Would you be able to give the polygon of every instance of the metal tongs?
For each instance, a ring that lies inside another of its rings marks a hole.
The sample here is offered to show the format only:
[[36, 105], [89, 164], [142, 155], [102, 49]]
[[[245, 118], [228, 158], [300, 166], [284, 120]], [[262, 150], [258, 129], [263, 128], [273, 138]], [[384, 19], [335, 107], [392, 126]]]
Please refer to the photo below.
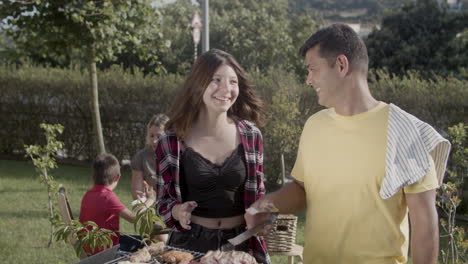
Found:
[[236, 246], [242, 243], [248, 239], [255, 235], [264, 229], [265, 226], [273, 224], [276, 220], [278, 216], [278, 212], [277, 212], [258, 210], [254, 208], [254, 210], [257, 210], [253, 214], [260, 212], [271, 212], [269, 218], [256, 226], [252, 228], [247, 230], [233, 238], [228, 240], [228, 243], [225, 244], [221, 246], [221, 251], [225, 251], [234, 250]]

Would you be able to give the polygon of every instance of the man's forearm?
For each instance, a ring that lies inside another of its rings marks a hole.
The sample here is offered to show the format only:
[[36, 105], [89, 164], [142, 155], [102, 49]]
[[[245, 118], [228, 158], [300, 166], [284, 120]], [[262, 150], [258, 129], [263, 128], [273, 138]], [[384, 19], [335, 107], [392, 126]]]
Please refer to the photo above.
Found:
[[432, 190], [421, 193], [413, 194], [406, 194], [406, 197], [409, 209], [409, 213], [411, 224], [411, 244], [412, 260], [413, 264], [437, 264], [439, 245], [438, 214], [435, 205], [435, 198], [436, 194], [435, 190]]
[[289, 214], [300, 212], [306, 208], [306, 196], [304, 188], [300, 184], [296, 182], [292, 182], [286, 184], [279, 190], [270, 194], [266, 195], [265, 198], [272, 202], [275, 206], [275, 207], [279, 209], [280, 213]]
[[[435, 224], [428, 228], [420, 227], [422, 226], [412, 228], [412, 237], [411, 241], [412, 261], [413, 264], [437, 264], [438, 253], [439, 247], [439, 234], [437, 224]], [[434, 220], [436, 222], [438, 221]]]

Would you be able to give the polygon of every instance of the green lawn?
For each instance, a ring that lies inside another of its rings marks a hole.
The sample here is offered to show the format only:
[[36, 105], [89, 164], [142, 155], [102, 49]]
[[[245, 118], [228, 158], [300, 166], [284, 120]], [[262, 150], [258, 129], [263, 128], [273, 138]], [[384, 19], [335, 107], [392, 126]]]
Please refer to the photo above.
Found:
[[[71, 246], [62, 242], [54, 242], [50, 248], [47, 247], [50, 227], [47, 212], [47, 193], [44, 185], [40, 183], [31, 162], [20, 161], [0, 160], [0, 263], [76, 263], [78, 260]], [[78, 218], [81, 198], [92, 185], [91, 168], [63, 165], [59, 165], [59, 168], [52, 173], [57, 181], [66, 187], [74, 216]], [[132, 200], [130, 193], [130, 175], [129, 171], [123, 171], [121, 180], [115, 191], [122, 202], [128, 206]], [[303, 244], [303, 215], [299, 222], [297, 234], [298, 243]], [[127, 233], [133, 233], [133, 226], [125, 221], [121, 221], [121, 230]], [[287, 257], [273, 256], [273, 263], [287, 263]]]

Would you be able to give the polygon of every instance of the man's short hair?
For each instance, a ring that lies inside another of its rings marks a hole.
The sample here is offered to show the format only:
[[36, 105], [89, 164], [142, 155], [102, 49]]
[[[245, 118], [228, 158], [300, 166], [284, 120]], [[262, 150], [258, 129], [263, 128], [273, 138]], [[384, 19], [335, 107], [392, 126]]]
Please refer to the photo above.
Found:
[[116, 178], [120, 175], [120, 167], [119, 163], [117, 159], [114, 155], [105, 153], [106, 154], [101, 154], [96, 157], [93, 163], [93, 176], [94, 184], [99, 185], [109, 185], [113, 183]]
[[327, 60], [331, 67], [335, 66], [336, 58], [340, 55], [345, 55], [349, 62], [351, 71], [354, 69], [358, 69], [367, 74], [368, 68], [368, 56], [367, 49], [363, 41], [351, 27], [345, 24], [333, 24], [320, 30], [315, 33], [307, 40], [305, 42], [300, 49], [300, 54], [305, 57], [308, 50], [318, 45], [319, 47], [319, 55]]

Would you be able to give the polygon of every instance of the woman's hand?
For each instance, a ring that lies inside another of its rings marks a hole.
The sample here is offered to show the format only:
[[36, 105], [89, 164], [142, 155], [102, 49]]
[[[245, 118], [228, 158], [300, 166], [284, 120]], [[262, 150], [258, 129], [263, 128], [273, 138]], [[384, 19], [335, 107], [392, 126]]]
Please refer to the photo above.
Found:
[[147, 199], [152, 199], [150, 200], [156, 201], [156, 194], [153, 188], [153, 187], [146, 183], [146, 180], [144, 183], [145, 195]]
[[182, 204], [175, 205], [172, 210], [172, 215], [174, 219], [178, 220], [183, 229], [190, 230], [191, 228], [190, 223], [191, 215], [192, 211], [198, 206], [196, 202], [194, 201], [189, 201]]

